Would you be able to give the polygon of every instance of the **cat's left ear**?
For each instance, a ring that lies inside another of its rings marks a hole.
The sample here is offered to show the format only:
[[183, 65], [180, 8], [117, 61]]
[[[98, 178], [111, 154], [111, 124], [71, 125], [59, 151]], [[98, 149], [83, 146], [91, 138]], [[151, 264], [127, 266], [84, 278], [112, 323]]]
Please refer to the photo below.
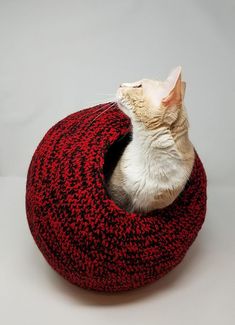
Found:
[[165, 81], [168, 92], [167, 96], [165, 96], [162, 100], [162, 104], [166, 107], [171, 107], [176, 105], [176, 106], [180, 105], [184, 97], [186, 83], [181, 81], [181, 73], [182, 69], [179, 65], [170, 73], [166, 81]]
[[183, 100], [185, 96], [186, 86], [186, 82], [185, 81], [181, 81], [181, 96]]

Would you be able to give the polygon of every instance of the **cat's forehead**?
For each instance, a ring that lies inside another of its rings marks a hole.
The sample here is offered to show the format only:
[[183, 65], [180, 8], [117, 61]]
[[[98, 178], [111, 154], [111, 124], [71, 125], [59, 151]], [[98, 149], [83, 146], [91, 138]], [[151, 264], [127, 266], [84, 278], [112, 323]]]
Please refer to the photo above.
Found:
[[143, 84], [144, 94], [151, 102], [154, 106], [160, 106], [161, 101], [167, 94], [167, 92], [166, 83], [162, 81], [156, 80], [147, 79], [143, 79], [142, 84]]
[[134, 82], [127, 82], [120, 84], [124, 87], [131, 88], [136, 87], [141, 85], [145, 88], [153, 88], [162, 87], [164, 86], [164, 82], [162, 81], [150, 79], [145, 78]]
[[162, 87], [164, 84], [164, 82], [159, 80], [149, 79], [146, 78], [142, 79], [142, 84], [146, 86], [157, 87]]
[[161, 93], [159, 94], [165, 93], [166, 87], [166, 86], [165, 82], [157, 80], [147, 79], [143, 79], [142, 82], [143, 87], [144, 91], [144, 93], [149, 95], [153, 95], [157, 93]]

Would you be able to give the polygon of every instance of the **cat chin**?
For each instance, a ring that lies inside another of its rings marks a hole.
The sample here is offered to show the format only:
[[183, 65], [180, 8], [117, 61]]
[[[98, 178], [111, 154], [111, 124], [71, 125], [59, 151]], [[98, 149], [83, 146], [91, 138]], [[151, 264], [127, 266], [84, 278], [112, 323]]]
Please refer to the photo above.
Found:
[[130, 118], [130, 113], [128, 109], [124, 104], [123, 105], [119, 99], [117, 102], [117, 104], [119, 109], [126, 115]]

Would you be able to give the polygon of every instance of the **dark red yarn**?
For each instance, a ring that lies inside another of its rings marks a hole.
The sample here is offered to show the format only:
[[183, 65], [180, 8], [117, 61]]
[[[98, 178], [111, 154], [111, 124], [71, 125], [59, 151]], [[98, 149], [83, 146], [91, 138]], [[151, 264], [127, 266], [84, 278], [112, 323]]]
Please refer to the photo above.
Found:
[[129, 213], [118, 207], [109, 197], [105, 188], [104, 167], [104, 159], [111, 145], [124, 135], [131, 131], [129, 119], [117, 108], [109, 103], [80, 111], [69, 116], [59, 122], [48, 131], [34, 153], [28, 172], [26, 195], [26, 207], [29, 226], [36, 243], [49, 264], [66, 279], [80, 287], [109, 292], [122, 291], [139, 287], [155, 281], [171, 270], [181, 261], [189, 247], [195, 239], [203, 223], [206, 211], [206, 175], [202, 164], [197, 154], [191, 176], [184, 190], [172, 205], [162, 210], [157, 210], [144, 216], [139, 214]]

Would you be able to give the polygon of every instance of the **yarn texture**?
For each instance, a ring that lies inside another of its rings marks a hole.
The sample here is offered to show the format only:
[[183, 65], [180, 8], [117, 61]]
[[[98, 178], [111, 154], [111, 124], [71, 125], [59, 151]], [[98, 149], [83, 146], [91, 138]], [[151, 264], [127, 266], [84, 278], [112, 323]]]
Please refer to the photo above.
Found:
[[26, 208], [28, 223], [35, 242], [51, 267], [70, 282], [83, 288], [109, 292], [125, 291], [143, 286], [159, 279], [175, 267], [184, 257], [188, 249], [195, 239], [204, 221], [206, 210], [206, 174], [197, 153], [191, 175], [184, 189], [171, 205], [163, 209], [150, 212], [144, 215], [127, 212], [116, 205], [109, 196], [107, 191], [104, 170], [107, 158], [112, 159], [112, 148], [121, 139], [131, 132], [130, 119], [111, 103], [107, 103], [77, 112], [60, 121], [48, 131], [38, 146], [32, 158], [28, 172], [26, 190]]

